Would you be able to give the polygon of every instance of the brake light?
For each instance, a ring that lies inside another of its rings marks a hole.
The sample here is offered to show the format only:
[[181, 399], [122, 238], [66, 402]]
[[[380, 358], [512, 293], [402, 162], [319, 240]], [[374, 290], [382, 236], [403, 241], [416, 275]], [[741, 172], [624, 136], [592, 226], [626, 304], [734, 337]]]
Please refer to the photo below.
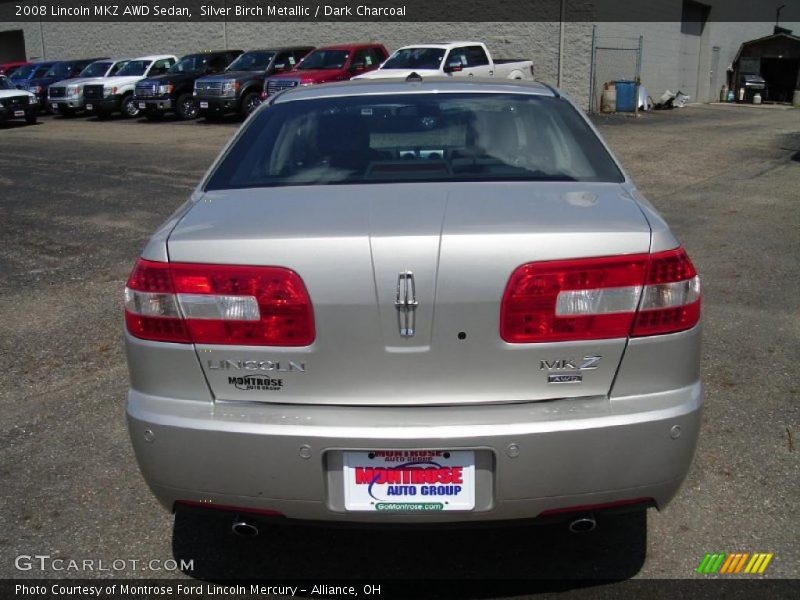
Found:
[[280, 267], [218, 265], [183, 263], [163, 263], [139, 259], [128, 281], [125, 291], [126, 324], [129, 332], [136, 337], [159, 341], [237, 345], [304, 346], [313, 343], [315, 333], [312, 304], [301, 278], [292, 270]]
[[650, 255], [644, 254], [528, 263], [516, 269], [508, 282], [501, 305], [500, 334], [503, 340], [512, 343], [554, 342], [560, 341], [602, 339], [670, 333], [691, 328], [700, 320], [700, 296], [699, 279], [684, 249], [677, 249]]

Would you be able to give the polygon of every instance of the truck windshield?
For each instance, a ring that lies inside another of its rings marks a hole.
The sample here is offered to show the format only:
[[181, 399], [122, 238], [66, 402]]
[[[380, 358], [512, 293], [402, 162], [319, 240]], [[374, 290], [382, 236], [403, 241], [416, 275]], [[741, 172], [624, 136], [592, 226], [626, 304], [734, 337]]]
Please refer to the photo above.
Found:
[[51, 78], [62, 79], [68, 77], [70, 69], [67, 63], [56, 63], [50, 68], [44, 76], [46, 78]]
[[31, 64], [20, 67], [11, 74], [12, 77], [16, 79], [27, 79], [31, 78], [36, 70], [43, 68], [39, 65]]
[[151, 61], [143, 60], [134, 60], [127, 63], [117, 72], [117, 76], [140, 76], [144, 75]]
[[170, 68], [168, 72], [173, 74], [182, 73], [188, 73], [201, 72], [205, 70], [208, 61], [208, 57], [203, 55], [197, 55], [193, 56], [188, 56], [184, 57], [177, 63]]
[[348, 50], [319, 50], [311, 53], [298, 65], [298, 70], [324, 69], [331, 70], [342, 69], [346, 63], [350, 54]]
[[255, 51], [242, 54], [227, 67], [225, 71], [262, 71], [266, 70], [275, 54], [274, 52], [266, 52]]
[[446, 52], [444, 49], [434, 48], [405, 48], [398, 51], [389, 58], [381, 68], [386, 69], [433, 69], [438, 70]]
[[114, 63], [108, 62], [96, 62], [90, 64], [80, 73], [80, 77], [103, 77], [112, 65]]
[[206, 190], [302, 185], [394, 183], [417, 181], [550, 181], [623, 182], [623, 176], [601, 142], [578, 111], [564, 99], [534, 95], [498, 93], [438, 93], [367, 95], [280, 102], [262, 110], [249, 123], [206, 183]]

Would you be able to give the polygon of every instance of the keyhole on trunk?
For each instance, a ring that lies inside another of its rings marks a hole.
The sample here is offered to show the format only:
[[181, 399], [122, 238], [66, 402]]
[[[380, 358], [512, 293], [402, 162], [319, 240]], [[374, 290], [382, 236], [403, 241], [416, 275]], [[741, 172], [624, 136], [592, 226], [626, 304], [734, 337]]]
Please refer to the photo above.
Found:
[[461, 340], [465, 340], [467, 336], [467, 334], [466, 333], [462, 331], [457, 334], [458, 339]]

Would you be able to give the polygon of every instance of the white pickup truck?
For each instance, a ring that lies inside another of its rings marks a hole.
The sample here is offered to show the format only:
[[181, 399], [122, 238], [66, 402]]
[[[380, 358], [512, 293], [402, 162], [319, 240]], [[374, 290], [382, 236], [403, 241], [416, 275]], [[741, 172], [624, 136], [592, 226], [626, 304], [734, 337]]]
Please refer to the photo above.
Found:
[[378, 69], [358, 76], [353, 79], [405, 78], [413, 72], [423, 77], [446, 76], [488, 77], [532, 80], [534, 76], [534, 67], [532, 61], [517, 59], [493, 59], [485, 44], [478, 42], [461, 42], [423, 44], [403, 47], [394, 52]]

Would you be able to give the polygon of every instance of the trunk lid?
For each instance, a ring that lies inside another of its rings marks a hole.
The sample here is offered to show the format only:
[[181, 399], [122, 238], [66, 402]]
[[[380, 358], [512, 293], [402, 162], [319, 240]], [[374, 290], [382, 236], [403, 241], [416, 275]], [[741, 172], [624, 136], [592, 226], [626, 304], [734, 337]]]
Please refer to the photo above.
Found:
[[[527, 344], [507, 344], [499, 336], [500, 305], [509, 276], [525, 262], [649, 252], [650, 228], [637, 204], [619, 184], [533, 183], [470, 183], [378, 184], [289, 187], [211, 192], [202, 197], [174, 229], [168, 241], [169, 259], [174, 262], [280, 266], [294, 269], [305, 283], [313, 303], [317, 335], [313, 345], [304, 348], [197, 345], [198, 357], [216, 399], [318, 404], [409, 405], [503, 402], [604, 395], [608, 394], [627, 339]], [[589, 357], [599, 357], [577, 385], [548, 384], [549, 366], [564, 360], [579, 364]], [[405, 290], [404, 272], [413, 272], [416, 301], [413, 337], [401, 336], [405, 313], [397, 310], [398, 281]], [[246, 378], [254, 376], [281, 381], [264, 386]]]

